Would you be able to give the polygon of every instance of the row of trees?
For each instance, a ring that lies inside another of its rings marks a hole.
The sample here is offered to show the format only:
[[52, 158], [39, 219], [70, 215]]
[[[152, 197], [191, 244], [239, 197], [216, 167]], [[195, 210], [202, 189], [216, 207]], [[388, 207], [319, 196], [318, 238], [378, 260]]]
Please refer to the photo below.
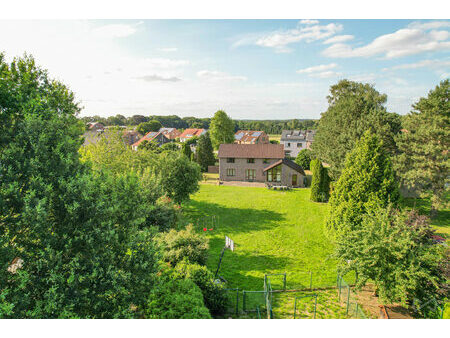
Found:
[[[180, 129], [193, 128], [197, 128], [210, 129], [212, 118], [185, 117], [181, 118], [176, 115], [159, 116], [155, 115], [146, 116], [142, 115], [134, 115], [130, 117], [126, 117], [122, 115], [118, 114], [117, 115], [108, 117], [94, 116], [82, 117], [81, 120], [86, 123], [91, 122], [99, 122], [107, 126], [140, 126], [143, 134], [150, 131], [156, 131], [156, 123], [161, 126]], [[305, 120], [293, 119], [291, 120], [236, 120], [232, 122], [233, 126], [233, 131], [242, 130], [261, 130], [269, 134], [281, 134], [282, 130], [291, 129], [315, 129], [317, 120]]]
[[[341, 273], [356, 272], [358, 288], [370, 281], [374, 283], [378, 295], [386, 302], [399, 302], [410, 306], [415, 299], [423, 303], [434, 297], [441, 300], [448, 296], [448, 252], [434, 242], [434, 232], [429, 224], [429, 218], [402, 209], [398, 183], [413, 188], [424, 196], [431, 196], [433, 211], [445, 204], [445, 195], [448, 190], [449, 177], [448, 173], [449, 121], [450, 110], [449, 97], [449, 80], [443, 81], [424, 98], [414, 105], [412, 113], [403, 117], [387, 112], [384, 106], [387, 98], [369, 85], [344, 80], [331, 87], [328, 110], [322, 115], [314, 142], [312, 156], [321, 160], [311, 162], [315, 195], [319, 196], [321, 166], [317, 162], [326, 162], [334, 182], [330, 202], [330, 210], [326, 224], [327, 232], [336, 241], [336, 255]], [[305, 161], [306, 154], [302, 154], [297, 161]]]
[[[211, 275], [200, 262], [190, 260], [179, 267], [169, 258], [172, 252], [204, 252], [205, 240], [191, 231], [176, 231], [181, 202], [198, 189], [201, 169], [177, 150], [169, 149], [156, 153], [150, 149], [134, 152], [125, 146], [120, 132], [111, 130], [96, 144], [80, 149], [84, 127], [77, 116], [80, 110], [72, 92], [63, 84], [50, 78], [45, 70], [40, 69], [31, 57], [18, 58], [8, 64], [0, 54], [0, 178], [0, 318], [210, 318], [212, 313], [222, 313], [226, 300], [220, 288], [213, 286]], [[181, 240], [166, 239], [166, 246], [160, 243], [169, 229], [171, 238], [177, 237]]]

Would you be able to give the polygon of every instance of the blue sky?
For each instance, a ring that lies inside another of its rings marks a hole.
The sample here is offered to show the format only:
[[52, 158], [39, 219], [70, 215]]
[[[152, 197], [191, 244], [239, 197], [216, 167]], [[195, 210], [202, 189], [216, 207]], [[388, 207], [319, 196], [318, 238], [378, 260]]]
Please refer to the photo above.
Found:
[[326, 97], [330, 86], [345, 78], [374, 84], [377, 90], [388, 95], [388, 110], [403, 114], [408, 113], [412, 104], [450, 74], [450, 21], [440, 20], [148, 20], [42, 21], [0, 21], [0, 48], [9, 57], [20, 55], [25, 51], [34, 55], [38, 63], [49, 70], [51, 75], [63, 81], [73, 90], [84, 107], [82, 115], [98, 114], [105, 116], [119, 113], [128, 116], [135, 114], [175, 114], [186, 116], [209, 117], [218, 109], [223, 109], [234, 118], [253, 119], [318, 118], [327, 107]]

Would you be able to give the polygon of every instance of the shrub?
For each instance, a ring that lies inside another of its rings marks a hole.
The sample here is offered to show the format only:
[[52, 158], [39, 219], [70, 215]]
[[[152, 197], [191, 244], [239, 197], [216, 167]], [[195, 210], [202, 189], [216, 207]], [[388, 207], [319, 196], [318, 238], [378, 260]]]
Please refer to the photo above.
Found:
[[302, 149], [298, 154], [295, 160], [295, 162], [299, 165], [305, 170], [310, 170], [310, 165], [312, 158], [312, 151], [308, 149]]
[[201, 290], [203, 294], [204, 303], [214, 317], [220, 316], [224, 315], [229, 304], [229, 299], [226, 291], [222, 285], [214, 283], [214, 276], [205, 266], [201, 266], [197, 264], [191, 264], [183, 259], [176, 267], [175, 270], [178, 276], [192, 280]]
[[180, 206], [176, 204], [169, 198], [165, 197], [160, 197], [155, 204], [149, 207], [149, 211], [146, 218], [146, 225], [157, 226], [160, 232], [167, 231], [171, 229], [175, 228], [180, 216]]
[[158, 238], [158, 241], [163, 250], [163, 259], [167, 262], [174, 266], [184, 259], [191, 263], [196, 263], [201, 265], [205, 265], [207, 260], [207, 255], [209, 247], [207, 238], [200, 234], [196, 234], [191, 224], [184, 230], [177, 231], [172, 229], [169, 232], [160, 234]]
[[150, 292], [147, 303], [144, 309], [144, 317], [154, 319], [210, 319], [211, 316], [203, 301], [203, 296], [199, 287], [191, 279], [182, 279], [174, 277], [169, 274], [166, 274], [160, 277], [158, 285]]

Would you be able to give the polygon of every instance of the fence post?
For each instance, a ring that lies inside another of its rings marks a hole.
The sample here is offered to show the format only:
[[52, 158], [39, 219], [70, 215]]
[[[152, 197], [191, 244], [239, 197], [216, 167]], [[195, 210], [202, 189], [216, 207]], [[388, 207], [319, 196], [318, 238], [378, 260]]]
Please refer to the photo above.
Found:
[[236, 316], [240, 315], [239, 314], [239, 288], [237, 288], [236, 291], [237, 295], [236, 293]]
[[312, 271], [310, 271], [310, 288], [309, 288], [311, 292], [312, 288]]
[[317, 293], [315, 296], [314, 314], [314, 319], [316, 319], [316, 314], [317, 300]]
[[243, 312], [246, 312], [246, 292], [247, 291], [243, 290]]
[[350, 296], [350, 287], [348, 284], [347, 288], [348, 288], [347, 303], [347, 307], [346, 314], [348, 315], [349, 308]]
[[358, 319], [358, 305], [360, 304], [356, 303], [356, 309], [355, 314]]
[[341, 300], [341, 279], [343, 278], [338, 275], [338, 289], [339, 299], [339, 303]]
[[286, 286], [286, 273], [284, 273], [284, 291], [285, 291], [287, 287]]

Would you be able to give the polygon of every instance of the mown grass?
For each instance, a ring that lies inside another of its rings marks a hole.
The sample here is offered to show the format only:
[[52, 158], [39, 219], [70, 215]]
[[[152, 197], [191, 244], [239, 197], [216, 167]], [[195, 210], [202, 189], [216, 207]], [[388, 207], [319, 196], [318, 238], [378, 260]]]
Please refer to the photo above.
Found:
[[[324, 223], [328, 207], [326, 204], [314, 203], [309, 200], [310, 189], [302, 189], [282, 192], [269, 190], [265, 188], [205, 185], [201, 185], [199, 192], [193, 195], [191, 201], [184, 205], [185, 217], [196, 226], [198, 230], [210, 238], [210, 250], [207, 264], [209, 269], [215, 273], [226, 234], [235, 241], [235, 252], [225, 251], [220, 273], [228, 282], [226, 286], [243, 290], [263, 290], [264, 273], [287, 273], [287, 288], [292, 289], [308, 286], [310, 282], [309, 271], [313, 271], [313, 286], [334, 285], [336, 278], [336, 262], [329, 257], [333, 251], [333, 245], [324, 233]], [[211, 229], [213, 224], [205, 220], [205, 216], [217, 216], [219, 221], [213, 230], [202, 231], [204, 227]]]

